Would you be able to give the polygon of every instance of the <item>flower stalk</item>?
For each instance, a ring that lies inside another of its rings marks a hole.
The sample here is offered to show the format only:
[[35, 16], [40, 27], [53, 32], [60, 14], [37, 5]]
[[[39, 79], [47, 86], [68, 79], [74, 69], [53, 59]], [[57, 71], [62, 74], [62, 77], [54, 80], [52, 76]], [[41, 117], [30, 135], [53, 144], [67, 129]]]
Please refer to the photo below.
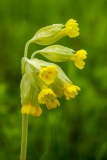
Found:
[[30, 40], [26, 43], [24, 53], [24, 57], [27, 57], [28, 48], [31, 43], [32, 43], [32, 39]]
[[23, 114], [22, 117], [22, 135], [21, 148], [20, 160], [26, 160], [26, 156], [27, 146], [27, 140], [28, 126], [28, 115], [27, 114]]

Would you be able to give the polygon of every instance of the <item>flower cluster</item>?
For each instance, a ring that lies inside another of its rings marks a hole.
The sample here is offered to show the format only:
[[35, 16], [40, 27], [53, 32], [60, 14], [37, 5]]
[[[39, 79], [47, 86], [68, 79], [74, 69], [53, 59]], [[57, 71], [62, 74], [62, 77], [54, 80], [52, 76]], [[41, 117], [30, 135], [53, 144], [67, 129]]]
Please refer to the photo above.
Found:
[[[71, 38], [76, 37], [79, 35], [79, 31], [78, 24], [75, 20], [71, 19], [64, 25], [62, 24], [54, 24], [43, 28], [36, 32], [36, 33], [32, 39], [28, 41], [25, 47], [25, 51], [24, 56], [22, 59], [22, 78], [20, 87], [21, 91], [21, 101], [22, 105], [21, 112], [23, 114], [30, 114], [37, 117], [41, 115], [42, 111], [41, 107], [40, 109], [40, 104], [46, 104], [47, 109], [50, 110], [57, 107], [61, 105], [57, 98], [59, 98], [63, 96], [68, 100], [70, 100], [70, 98], [75, 98], [75, 97], [80, 89], [78, 86], [74, 85], [59, 66], [54, 63], [48, 62], [34, 58], [36, 54], [40, 54], [47, 58], [49, 60], [54, 62], [73, 61], [76, 67], [80, 69], [83, 69], [85, 64], [84, 59], [86, 59], [87, 52], [83, 49], [76, 52], [74, 50], [60, 45], [50, 45], [60, 39], [65, 36], [69, 36]], [[44, 48], [45, 49], [35, 51], [32, 55], [30, 59], [27, 58], [27, 53], [28, 47], [30, 43], [34, 43], [42, 45], [49, 45], [51, 46], [49, 46]]]

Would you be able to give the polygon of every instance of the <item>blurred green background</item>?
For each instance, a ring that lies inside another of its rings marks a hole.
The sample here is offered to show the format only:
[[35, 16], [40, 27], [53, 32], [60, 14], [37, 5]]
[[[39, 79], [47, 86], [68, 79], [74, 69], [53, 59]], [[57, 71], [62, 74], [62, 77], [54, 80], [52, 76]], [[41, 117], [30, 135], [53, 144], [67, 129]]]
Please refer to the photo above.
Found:
[[[60, 100], [62, 106], [54, 110], [48, 111], [45, 106], [42, 106], [43, 114], [38, 119], [29, 115], [28, 145], [27, 154], [27, 160], [107, 160], [107, 0], [92, 0], [88, 1], [84, 0], [42, 0], [4, 0], [0, 2], [0, 160], [19, 160], [20, 153], [21, 133], [21, 117], [20, 110], [21, 106], [20, 99], [20, 89], [21, 71], [20, 67], [21, 58], [23, 57], [24, 47], [27, 41], [32, 38], [36, 31], [42, 27], [56, 23], [64, 23], [71, 18], [76, 19], [79, 24], [80, 34], [77, 38], [70, 39], [69, 37], [65, 37], [57, 42], [56, 44], [60, 44], [71, 48], [75, 50], [84, 49], [88, 51], [88, 56], [85, 62], [86, 62], [85, 68], [82, 70], [77, 69], [72, 62], [68, 62], [60, 63], [60, 65], [74, 84], [79, 86], [82, 90], [76, 98], [66, 102], [64, 98]], [[29, 48], [29, 55], [38, 49], [43, 48], [43, 46], [32, 44]]]

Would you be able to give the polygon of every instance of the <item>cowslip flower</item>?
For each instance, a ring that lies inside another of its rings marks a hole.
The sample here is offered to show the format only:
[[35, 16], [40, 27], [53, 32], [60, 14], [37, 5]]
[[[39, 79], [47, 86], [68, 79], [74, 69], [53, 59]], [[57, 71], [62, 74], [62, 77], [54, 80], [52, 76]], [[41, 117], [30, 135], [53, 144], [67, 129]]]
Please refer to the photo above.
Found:
[[75, 98], [76, 95], [78, 95], [78, 91], [80, 91], [80, 88], [77, 86], [71, 84], [67, 84], [64, 89], [64, 94], [67, 100], [70, 100], [70, 98]]
[[83, 69], [85, 64], [86, 63], [82, 60], [84, 60], [88, 57], [85, 56], [87, 56], [87, 52], [84, 50], [83, 49], [76, 52], [72, 49], [59, 45], [53, 45], [49, 46], [41, 50], [39, 50], [35, 52], [32, 55], [32, 59], [36, 54], [40, 54], [42, 55], [48, 59], [55, 62], [71, 61], [73, 61], [76, 67], [80, 69]]
[[76, 21], [76, 20], [71, 19], [67, 21], [65, 25], [61, 24], [55, 24], [44, 27], [37, 31], [36, 33], [31, 40], [28, 41], [28, 44], [32, 43], [36, 43], [42, 45], [49, 45], [56, 42], [57, 41], [63, 37], [68, 36], [71, 38], [77, 37], [79, 35], [79, 31], [78, 24]]
[[47, 88], [43, 89], [42, 89], [38, 96], [38, 99], [39, 103], [43, 104], [47, 104], [46, 105], [49, 110], [58, 107], [56, 106], [60, 106], [60, 104], [58, 100], [55, 98], [57, 97], [56, 94], [51, 90], [53, 89]]
[[43, 67], [39, 74], [39, 76], [42, 80], [43, 81], [45, 82], [43, 83], [49, 84], [53, 82], [54, 82], [55, 77], [57, 77], [58, 71], [56, 70], [56, 66], [50, 66], [46, 67]]

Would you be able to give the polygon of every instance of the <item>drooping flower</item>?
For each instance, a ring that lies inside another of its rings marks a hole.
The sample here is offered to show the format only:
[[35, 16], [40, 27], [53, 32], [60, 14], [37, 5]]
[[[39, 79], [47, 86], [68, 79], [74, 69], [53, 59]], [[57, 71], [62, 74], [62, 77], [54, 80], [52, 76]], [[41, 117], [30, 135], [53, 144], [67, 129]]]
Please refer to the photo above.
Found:
[[26, 105], [22, 106], [21, 111], [22, 114], [31, 114], [33, 116], [39, 117], [41, 115], [42, 111], [42, 109], [40, 107], [36, 106], [34, 106], [29, 103], [30, 104], [24, 104]]
[[50, 110], [57, 107], [58, 106], [60, 106], [60, 104], [58, 100], [56, 99], [52, 99], [51, 101], [47, 101], [46, 104], [48, 110]]
[[46, 104], [46, 105], [49, 110], [58, 107], [56, 106], [60, 106], [60, 104], [58, 100], [55, 98], [57, 97], [53, 91], [51, 90], [53, 89], [47, 88], [43, 89], [42, 89], [38, 96], [38, 100], [40, 104]]
[[67, 83], [69, 84], [65, 85], [64, 90], [64, 94], [67, 100], [70, 100], [70, 98], [75, 98], [75, 96], [79, 93], [77, 92], [81, 90], [80, 89], [79, 87], [72, 84]]
[[49, 46], [41, 50], [39, 50], [37, 51], [32, 54], [32, 59], [36, 54], [40, 54], [42, 55], [48, 59], [55, 62], [71, 61], [74, 61], [75, 66], [80, 69], [83, 69], [85, 64], [86, 63], [82, 60], [85, 60], [87, 57], [87, 52], [84, 50], [80, 50], [76, 52], [72, 49], [59, 45], [53, 45]]
[[[49, 45], [54, 43], [63, 37], [68, 36], [71, 38], [76, 37], [79, 35], [79, 31], [78, 24], [76, 21], [77, 20], [71, 19], [67, 21], [65, 25], [61, 24], [55, 24], [44, 27], [37, 31], [36, 33], [31, 40], [28, 41], [28, 46], [31, 43], [36, 43], [42, 45]], [[27, 45], [26, 47], [28, 47]]]

